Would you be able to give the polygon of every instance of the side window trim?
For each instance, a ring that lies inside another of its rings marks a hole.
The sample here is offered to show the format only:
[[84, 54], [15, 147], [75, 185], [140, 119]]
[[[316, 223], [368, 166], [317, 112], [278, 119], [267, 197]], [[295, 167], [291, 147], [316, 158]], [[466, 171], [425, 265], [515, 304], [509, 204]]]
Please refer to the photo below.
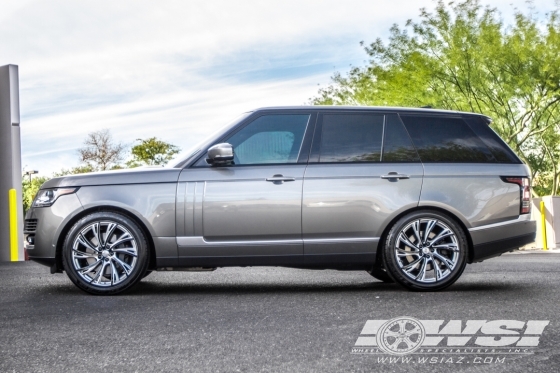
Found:
[[387, 122], [387, 114], [384, 114], [383, 117], [383, 122], [381, 138], [381, 143], [380, 156], [379, 163], [382, 163], [383, 161], [383, 157], [385, 141], [385, 137]]
[[[391, 113], [387, 113], [385, 116], [383, 138], [383, 147], [381, 157], [381, 163], [422, 163], [415, 145], [409, 132], [408, 131], [401, 118], [400, 113], [396, 112]], [[384, 159], [385, 155], [386, 131], [387, 133], [386, 129], [388, 125], [390, 117], [395, 119], [400, 125], [400, 128], [406, 133], [406, 137], [409, 142], [411, 147], [415, 152], [417, 160], [398, 161], [387, 161]]]

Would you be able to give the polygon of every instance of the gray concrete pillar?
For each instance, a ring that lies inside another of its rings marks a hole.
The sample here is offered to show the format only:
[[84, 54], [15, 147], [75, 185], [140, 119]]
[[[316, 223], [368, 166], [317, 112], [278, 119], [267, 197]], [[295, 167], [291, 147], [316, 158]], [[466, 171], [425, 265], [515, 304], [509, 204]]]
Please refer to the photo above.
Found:
[[23, 243], [23, 223], [21, 150], [20, 131], [19, 96], [18, 66], [14, 65], [0, 66], [0, 261], [11, 261], [24, 260]]

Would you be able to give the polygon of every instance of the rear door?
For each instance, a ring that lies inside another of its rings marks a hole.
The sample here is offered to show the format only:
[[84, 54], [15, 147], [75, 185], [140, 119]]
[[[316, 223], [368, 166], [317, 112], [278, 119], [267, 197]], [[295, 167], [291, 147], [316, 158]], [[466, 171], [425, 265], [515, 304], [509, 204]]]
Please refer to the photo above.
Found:
[[360, 111], [348, 112], [333, 111], [320, 113], [316, 127], [309, 164], [305, 173], [303, 189], [302, 226], [304, 245], [305, 263], [311, 265], [322, 265], [336, 262], [340, 264], [372, 263], [381, 234], [390, 219], [401, 212], [418, 205], [422, 182], [423, 168], [417, 153], [406, 130], [396, 114]]
[[519, 215], [521, 194], [519, 185], [504, 182], [500, 176], [526, 176], [526, 169], [507, 146], [498, 144], [499, 138], [493, 139], [485, 135], [481, 130], [492, 131], [486, 125], [460, 115], [422, 114], [400, 114], [401, 118], [410, 135], [424, 165], [425, 172], [420, 205], [438, 207], [450, 212], [461, 219], [467, 228], [496, 223], [517, 219]]

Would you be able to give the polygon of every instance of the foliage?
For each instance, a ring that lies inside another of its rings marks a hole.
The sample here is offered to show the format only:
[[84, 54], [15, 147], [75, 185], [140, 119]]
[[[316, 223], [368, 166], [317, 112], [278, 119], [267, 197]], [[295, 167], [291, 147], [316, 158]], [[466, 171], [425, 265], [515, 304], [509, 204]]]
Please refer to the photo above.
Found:
[[147, 139], [137, 139], [139, 143], [131, 148], [131, 152], [133, 159], [126, 164], [130, 167], [136, 167], [142, 165], [163, 165], [170, 161], [174, 156], [180, 152], [180, 148], [169, 143], [159, 140], [155, 136]]
[[103, 171], [116, 168], [119, 168], [119, 163], [123, 161], [124, 157], [125, 147], [122, 143], [115, 143], [109, 130], [104, 128], [103, 130], [92, 132], [88, 134], [84, 142], [84, 147], [79, 149], [80, 161], [95, 171]]
[[31, 178], [31, 182], [27, 175], [22, 176], [22, 197], [24, 212], [25, 212], [30, 208], [34, 198], [43, 183], [51, 178], [45, 177], [35, 177]]
[[86, 165], [82, 165], [68, 169], [61, 169], [60, 171], [53, 173], [53, 177], [62, 177], [62, 176], [78, 174], [93, 172], [95, 171], [93, 167], [91, 165], [87, 164]]
[[560, 67], [560, 22], [556, 12], [547, 15], [545, 21], [540, 21], [530, 13], [516, 12], [513, 25], [504, 26], [497, 9], [481, 6], [478, 0], [446, 3], [438, 0], [434, 13], [421, 9], [418, 21], [409, 20], [403, 28], [395, 25], [391, 28], [388, 44], [379, 39], [364, 48], [371, 59], [366, 66], [353, 68], [346, 76], [336, 73], [330, 86], [319, 90], [318, 95], [310, 101], [317, 105], [385, 105], [418, 107], [428, 105], [438, 108], [483, 113], [493, 118], [492, 126], [531, 168], [535, 193], [556, 194], [560, 192]]

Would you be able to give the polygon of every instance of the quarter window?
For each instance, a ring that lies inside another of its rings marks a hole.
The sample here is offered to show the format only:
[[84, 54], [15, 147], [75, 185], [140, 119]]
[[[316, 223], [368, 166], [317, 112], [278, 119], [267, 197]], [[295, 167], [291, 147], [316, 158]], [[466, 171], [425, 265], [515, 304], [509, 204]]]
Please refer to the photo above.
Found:
[[463, 119], [456, 117], [401, 115], [401, 118], [417, 150], [422, 162], [431, 163], [437, 162], [446, 163], [484, 163], [495, 162], [493, 155], [480, 139], [474, 133]]
[[327, 114], [323, 116], [321, 141], [319, 162], [379, 162], [381, 157], [381, 148], [383, 132], [384, 115], [346, 114]]

